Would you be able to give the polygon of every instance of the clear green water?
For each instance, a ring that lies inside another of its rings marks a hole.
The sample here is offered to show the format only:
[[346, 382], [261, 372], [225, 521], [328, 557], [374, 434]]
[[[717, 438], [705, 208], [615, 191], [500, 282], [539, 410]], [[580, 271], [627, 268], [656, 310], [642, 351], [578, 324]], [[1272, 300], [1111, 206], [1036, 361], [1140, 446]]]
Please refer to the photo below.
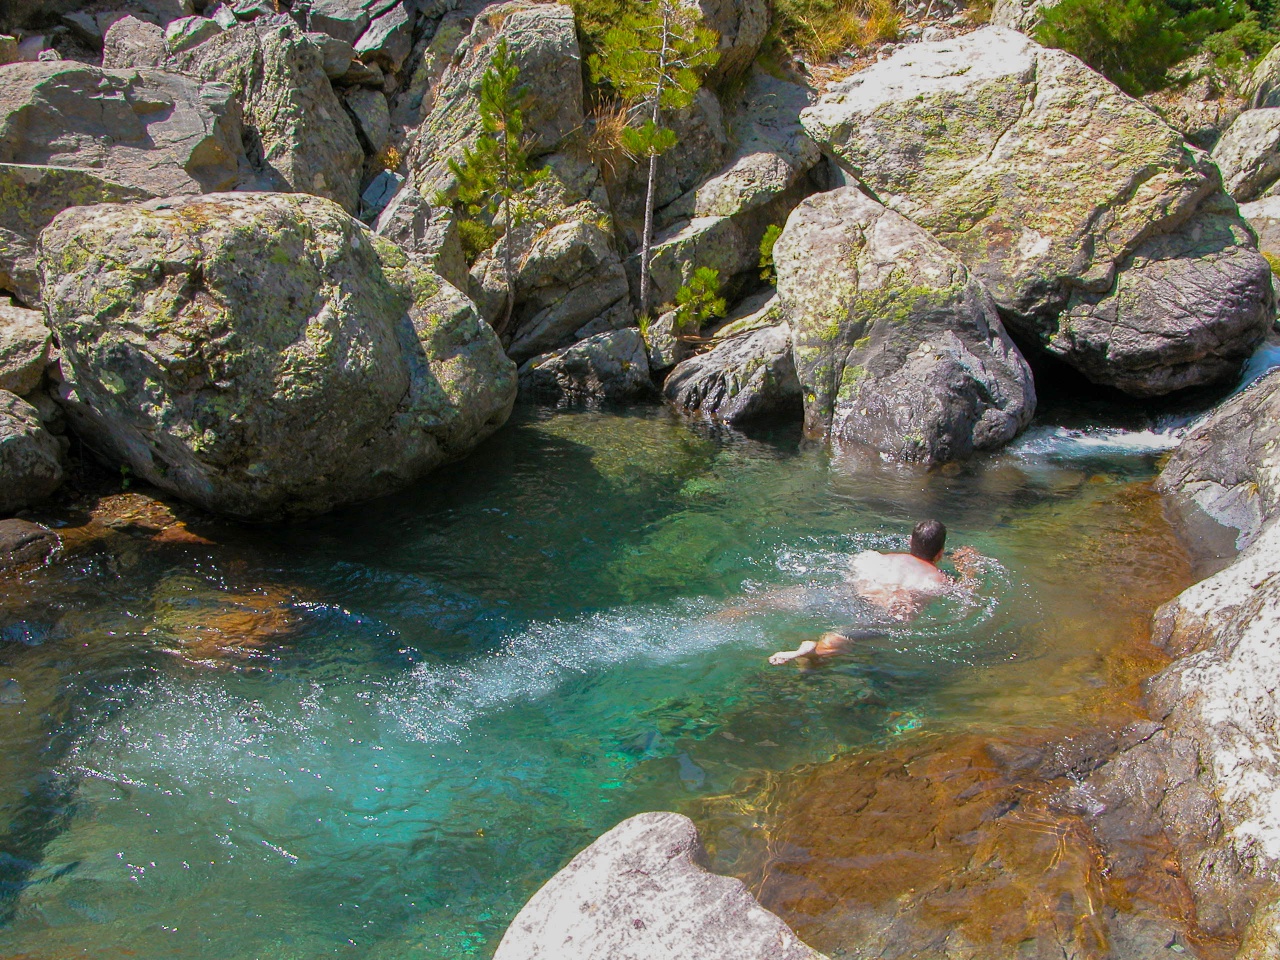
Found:
[[[1114, 658], [1157, 600], [1173, 595], [1186, 572], [1143, 488], [1164, 438], [1116, 431], [1083, 436], [1046, 426], [1003, 455], [937, 474], [841, 460], [785, 439], [718, 435], [655, 410], [625, 414], [525, 411], [477, 454], [406, 495], [305, 524], [233, 531], [214, 545], [149, 543], [118, 534], [7, 587], [0, 613], [0, 957], [487, 957], [522, 902], [579, 848], [626, 816], [729, 792], [746, 772], [779, 771], [929, 727], [1036, 725], [1095, 710]], [[977, 597], [940, 601], [911, 627], [896, 626], [840, 664], [816, 671], [768, 667], [765, 657], [826, 627], [867, 616], [836, 589], [844, 561], [858, 549], [898, 547], [912, 520], [929, 514], [949, 523], [953, 547], [968, 542], [993, 559]], [[713, 616], [751, 593], [798, 584], [810, 587], [811, 606], [729, 620]]]

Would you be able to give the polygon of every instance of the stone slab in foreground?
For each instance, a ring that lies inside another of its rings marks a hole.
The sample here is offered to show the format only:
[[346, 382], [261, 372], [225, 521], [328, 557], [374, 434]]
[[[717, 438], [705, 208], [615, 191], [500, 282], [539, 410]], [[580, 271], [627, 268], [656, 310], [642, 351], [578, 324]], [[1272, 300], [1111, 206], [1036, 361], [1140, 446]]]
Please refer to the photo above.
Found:
[[826, 960], [823, 956], [802, 943], [778, 917], [761, 907], [741, 881], [708, 873], [699, 863], [706, 859], [693, 822], [675, 813], [656, 812], [631, 817], [595, 841], [541, 888], [519, 913], [498, 947], [494, 960], [805, 960]]

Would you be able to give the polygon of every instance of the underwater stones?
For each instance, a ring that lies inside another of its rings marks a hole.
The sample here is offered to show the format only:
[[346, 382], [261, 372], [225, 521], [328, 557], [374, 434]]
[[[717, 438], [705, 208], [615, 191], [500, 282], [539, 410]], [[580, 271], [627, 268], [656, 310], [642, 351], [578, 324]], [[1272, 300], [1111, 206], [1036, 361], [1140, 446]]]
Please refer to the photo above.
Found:
[[1158, 725], [1101, 770], [1090, 782], [1101, 802], [1127, 819], [1152, 819], [1171, 839], [1196, 902], [1200, 924], [1212, 934], [1241, 933], [1255, 904], [1280, 870], [1280, 761], [1274, 747], [1280, 713], [1280, 453], [1280, 372], [1272, 372], [1231, 398], [1190, 429], [1158, 480], [1158, 488], [1172, 501], [1185, 527], [1192, 507], [1239, 531], [1243, 550], [1227, 568], [1189, 588], [1156, 612], [1152, 639], [1179, 659], [1147, 683], [1147, 708]]
[[44, 427], [35, 408], [12, 393], [0, 389], [0, 513], [10, 513], [39, 502], [55, 491], [63, 479], [62, 450], [57, 440]]
[[649, 375], [649, 365], [644, 340], [636, 328], [627, 328], [596, 334], [561, 350], [531, 359], [519, 369], [521, 396], [547, 401], [580, 401], [603, 400], [617, 402], [653, 395], [654, 387]]
[[517, 915], [499, 945], [493, 960], [584, 960], [607, 957], [611, 960], [650, 960], [657, 957], [687, 957], [702, 960], [823, 960], [822, 956], [801, 942], [780, 919], [762, 907], [739, 880], [710, 874], [701, 864], [707, 859], [692, 821], [678, 814], [657, 812], [633, 816], [596, 840], [543, 886]]
[[18, 518], [0, 519], [0, 571], [37, 564], [49, 558], [62, 545], [58, 535], [43, 525]]
[[774, 249], [779, 300], [792, 333], [796, 371], [804, 392], [806, 434], [866, 444], [895, 459], [933, 463], [961, 459], [978, 450], [994, 449], [1014, 438], [1034, 413], [1035, 397], [1030, 370], [1005, 333], [989, 292], [960, 262], [918, 226], [850, 187], [810, 197], [794, 211]]
[[0, 389], [23, 397], [39, 387], [52, 352], [52, 339], [41, 312], [22, 308], [0, 301]]
[[1280, 108], [1244, 111], [1223, 134], [1211, 153], [1222, 174], [1224, 189], [1237, 201], [1243, 203], [1257, 199], [1280, 178]]
[[719, 342], [709, 351], [685, 360], [675, 367], [664, 383], [663, 393], [672, 404], [683, 410], [734, 425], [774, 416], [802, 413], [802, 391], [795, 369], [789, 330], [784, 323], [748, 332]]
[[[917, 222], [964, 262], [991, 291], [1011, 332], [1030, 343], [1048, 346], [1058, 332], [1057, 317], [1072, 298], [1102, 298], [1116, 293], [1119, 274], [1164, 267], [1139, 249], [1154, 236], [1176, 232], [1205, 202], [1222, 198], [1216, 167], [1154, 113], [1065, 52], [1042, 48], [1021, 34], [998, 28], [986, 28], [951, 40], [915, 44], [831, 87], [800, 119], [806, 130], [856, 182], [893, 209]], [[1225, 342], [1238, 327], [1239, 313], [1263, 312], [1262, 290], [1252, 305], [1200, 297], [1190, 310], [1175, 302], [1159, 324], [1169, 329], [1181, 319], [1184, 334], [1200, 328]], [[1166, 342], [1170, 367], [1184, 363], [1177, 338]], [[1068, 349], [1058, 353], [1070, 365], [1088, 363]], [[1159, 378], [1152, 378], [1143, 395], [1158, 389]]]
[[1047, 347], [1048, 352], [1063, 357], [1094, 383], [1115, 387], [1137, 397], [1161, 396], [1177, 390], [1231, 381], [1270, 327], [1275, 311], [1271, 266], [1254, 248], [1254, 238], [1231, 199], [1221, 195], [1205, 202], [1195, 214], [1174, 231], [1145, 240], [1122, 265], [1114, 289], [1102, 296], [1074, 292]]
[[61, 342], [64, 382], [60, 396], [73, 426], [96, 451], [154, 485], [213, 512], [250, 519], [312, 514], [399, 489], [447, 460], [462, 456], [506, 419], [515, 395], [514, 367], [468, 301], [327, 200], [296, 194], [222, 194], [199, 198], [176, 198], [134, 206], [106, 205], [65, 211], [45, 230], [41, 242], [41, 266], [50, 322]]
[[229, 189], [237, 184], [242, 156], [240, 116], [230, 87], [220, 82], [205, 82], [159, 70], [106, 70], [70, 61], [13, 64], [0, 71], [0, 163], [44, 164], [93, 169], [94, 174], [151, 194], [177, 195]]
[[40, 233], [56, 214], [71, 206], [82, 206], [96, 203], [151, 199], [153, 195], [147, 190], [116, 183], [92, 171], [70, 167], [0, 163], [0, 289], [7, 290], [28, 306], [39, 305], [39, 278], [36, 261], [36, 244]]
[[235, 27], [166, 59], [168, 69], [229, 85], [242, 105], [246, 131], [256, 137], [261, 153], [250, 157], [269, 189], [308, 193], [334, 200], [353, 214], [357, 209], [364, 154], [351, 121], [337, 97], [325, 71], [325, 52], [286, 17], [268, 17]]

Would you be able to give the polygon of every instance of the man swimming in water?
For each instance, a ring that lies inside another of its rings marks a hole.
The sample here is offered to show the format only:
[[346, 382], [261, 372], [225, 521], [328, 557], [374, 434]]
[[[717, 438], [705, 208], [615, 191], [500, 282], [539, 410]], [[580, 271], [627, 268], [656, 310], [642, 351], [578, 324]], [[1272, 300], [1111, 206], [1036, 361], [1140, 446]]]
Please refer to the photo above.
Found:
[[[851, 584], [861, 597], [896, 620], [911, 620], [933, 599], [948, 592], [958, 584], [936, 566], [943, 556], [946, 537], [946, 527], [936, 519], [918, 522], [911, 534], [909, 553], [883, 554], [876, 551], [863, 551], [851, 561]], [[874, 631], [856, 629], [826, 632], [816, 641], [806, 641], [793, 651], [780, 651], [769, 658], [770, 664], [779, 665], [804, 657], [817, 658], [838, 654], [857, 641], [876, 635]], [[973, 548], [966, 547], [953, 552], [952, 559], [964, 580], [972, 578], [979, 555]]]

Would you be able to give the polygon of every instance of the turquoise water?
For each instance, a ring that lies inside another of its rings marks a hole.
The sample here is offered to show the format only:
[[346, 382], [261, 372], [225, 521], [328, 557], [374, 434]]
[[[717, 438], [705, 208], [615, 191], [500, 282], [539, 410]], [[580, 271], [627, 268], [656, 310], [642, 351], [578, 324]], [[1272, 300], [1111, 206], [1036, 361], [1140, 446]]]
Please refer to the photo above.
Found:
[[[202, 531], [213, 543], [153, 542], [114, 532], [7, 587], [0, 622], [0, 957], [488, 957], [518, 907], [576, 851], [627, 815], [733, 792], [744, 773], [776, 771], [941, 726], [1035, 725], [1093, 711], [1108, 684], [1108, 654], [1132, 642], [1133, 627], [1182, 584], [1183, 563], [1144, 486], [1170, 437], [1143, 424], [1109, 432], [1044, 425], [1003, 455], [934, 473], [838, 458], [788, 439], [792, 429], [752, 439], [695, 426], [659, 409], [626, 413], [525, 411], [475, 455], [405, 495], [297, 526]], [[843, 567], [857, 550], [899, 548], [912, 521], [929, 514], [949, 523], [953, 546], [972, 544], [990, 558], [977, 592], [940, 601], [911, 626], [881, 624], [882, 635], [829, 669], [769, 668], [766, 657], [828, 627], [872, 618], [839, 589]], [[806, 587], [804, 605], [725, 616], [780, 588]]]

